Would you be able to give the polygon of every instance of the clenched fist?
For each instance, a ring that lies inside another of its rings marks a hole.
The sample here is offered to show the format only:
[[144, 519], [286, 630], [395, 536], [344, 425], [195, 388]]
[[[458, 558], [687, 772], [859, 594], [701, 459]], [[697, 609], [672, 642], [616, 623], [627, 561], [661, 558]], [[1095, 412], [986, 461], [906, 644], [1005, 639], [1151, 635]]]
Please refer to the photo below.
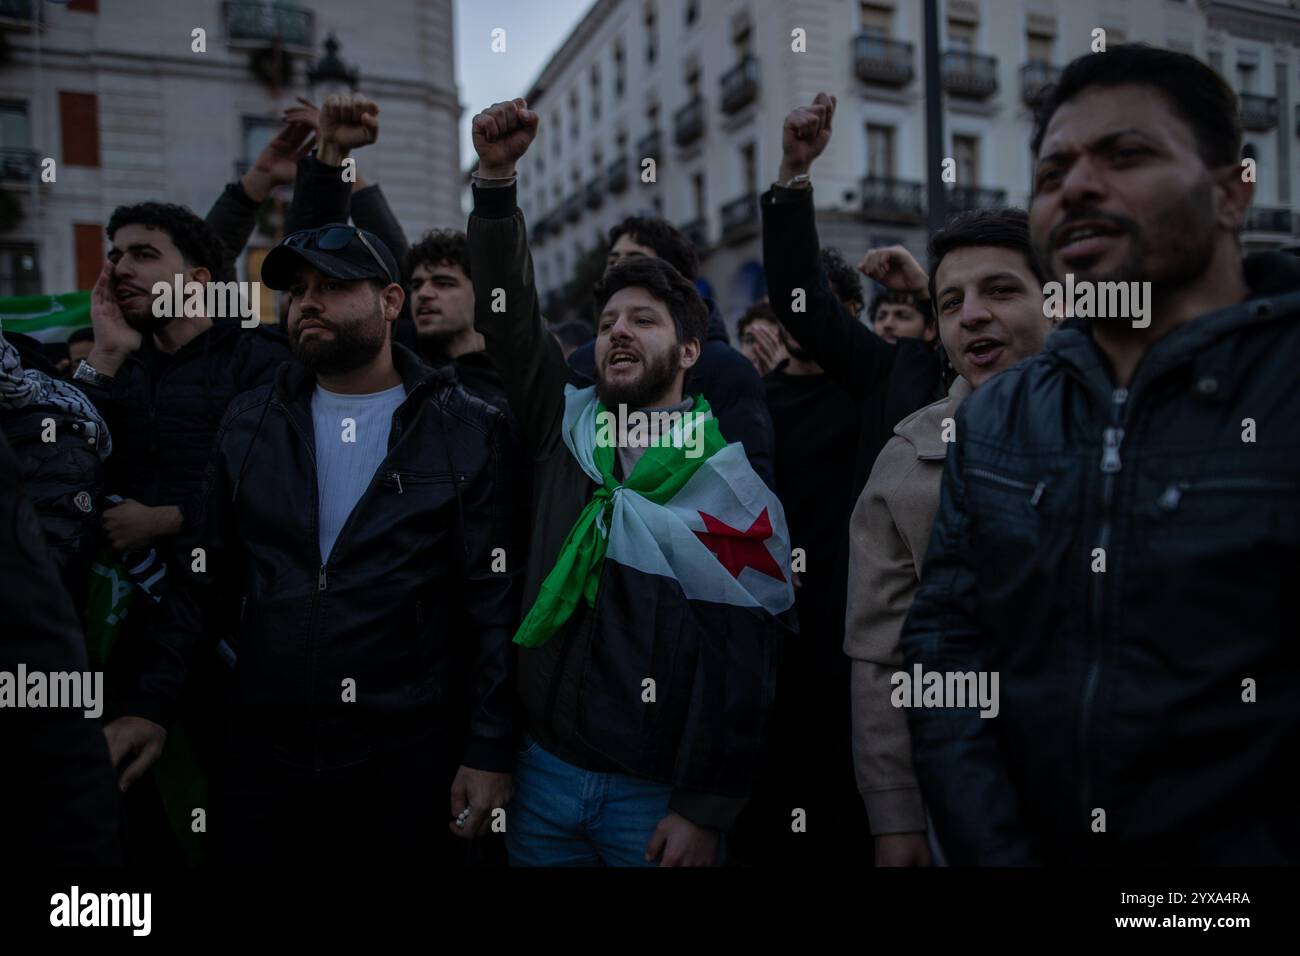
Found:
[[379, 131], [378, 113], [380, 108], [372, 100], [359, 93], [333, 94], [326, 98], [319, 114], [319, 132], [320, 148], [318, 154], [320, 161], [329, 165], [342, 165], [350, 150], [376, 142]]
[[928, 290], [928, 277], [924, 270], [910, 252], [900, 245], [869, 250], [857, 267], [862, 273], [892, 290], [925, 294]]
[[527, 108], [525, 99], [517, 98], [511, 101], [494, 104], [475, 116], [472, 125], [473, 145], [479, 157], [479, 175], [488, 178], [506, 178], [515, 174], [515, 165], [528, 149], [538, 132], [540, 116]]
[[812, 104], [797, 108], [789, 113], [784, 121], [782, 135], [782, 158], [778, 181], [785, 182], [797, 175], [807, 173], [815, 159], [824, 151], [831, 137], [833, 117], [837, 102], [835, 97], [822, 92], [817, 94]]

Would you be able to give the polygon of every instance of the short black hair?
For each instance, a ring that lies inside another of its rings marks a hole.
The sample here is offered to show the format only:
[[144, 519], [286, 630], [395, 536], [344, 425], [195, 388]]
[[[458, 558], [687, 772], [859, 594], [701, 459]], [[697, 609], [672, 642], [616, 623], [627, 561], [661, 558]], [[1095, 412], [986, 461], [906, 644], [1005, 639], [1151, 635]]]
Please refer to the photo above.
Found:
[[768, 320], [781, 329], [780, 320], [775, 311], [768, 303], [757, 303], [747, 308], [737, 323], [736, 331], [738, 336], [743, 335], [747, 327], [756, 320]]
[[657, 257], [671, 264], [681, 276], [692, 282], [699, 276], [699, 260], [695, 247], [679, 230], [661, 217], [628, 217], [610, 229], [609, 242], [611, 247], [625, 234], [630, 235], [634, 241], [653, 250]]
[[643, 288], [656, 299], [664, 303], [673, 319], [679, 345], [693, 338], [703, 345], [707, 337], [708, 321], [708, 310], [696, 287], [664, 259], [634, 258], [622, 262], [607, 272], [594, 288], [597, 317], [601, 314], [610, 298], [621, 289], [635, 287]]
[[938, 311], [936, 284], [938, 267], [945, 256], [956, 249], [970, 247], [998, 247], [1011, 249], [1021, 253], [1035, 277], [1044, 285], [1050, 280], [1047, 273], [1034, 254], [1030, 240], [1028, 215], [1025, 210], [1013, 207], [995, 207], [965, 211], [954, 216], [938, 231], [931, 236], [929, 243], [929, 289], [931, 304], [937, 317]]
[[820, 249], [819, 257], [822, 268], [837, 299], [843, 302], [856, 303], [858, 311], [862, 311], [865, 301], [859, 272], [845, 260], [839, 250], [833, 247]]
[[165, 231], [186, 262], [191, 266], [207, 268], [215, 281], [229, 278], [225, 252], [220, 239], [214, 229], [188, 208], [174, 204], [149, 201], [133, 205], [116, 207], [106, 227], [106, 233], [110, 243], [120, 228], [131, 225], [140, 225]]
[[471, 276], [467, 248], [467, 238], [465, 232], [448, 229], [434, 229], [427, 232], [414, 244], [409, 249], [403, 262], [403, 279], [406, 284], [410, 283], [414, 270], [421, 265], [433, 266], [446, 264], [457, 265], [461, 268], [467, 278]]
[[86, 326], [76, 329], [69, 335], [66, 341], [68, 345], [83, 341], [94, 342], [94, 331], [92, 326]]
[[1110, 87], [1127, 84], [1145, 85], [1160, 90], [1193, 131], [1202, 160], [1211, 169], [1240, 162], [1242, 136], [1237, 96], [1219, 73], [1190, 54], [1133, 43], [1110, 46], [1105, 52], [1088, 54], [1074, 59], [1063, 70], [1059, 80], [1045, 92], [1035, 108], [1033, 143], [1034, 156], [1038, 155], [1049, 122], [1058, 108], [1091, 86]]
[[906, 305], [916, 309], [923, 317], [926, 325], [930, 325], [936, 320], [934, 312], [917, 294], [907, 291], [895, 290], [886, 288], [877, 293], [873, 299], [869, 315], [871, 322], [874, 326], [879, 309], [887, 304]]

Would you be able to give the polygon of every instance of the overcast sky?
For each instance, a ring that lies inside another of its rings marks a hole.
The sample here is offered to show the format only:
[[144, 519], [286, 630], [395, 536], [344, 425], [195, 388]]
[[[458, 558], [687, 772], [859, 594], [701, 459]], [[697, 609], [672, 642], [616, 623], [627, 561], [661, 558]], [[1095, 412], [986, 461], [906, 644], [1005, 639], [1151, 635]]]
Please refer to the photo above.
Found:
[[[493, 102], [524, 95], [547, 61], [595, 0], [455, 0], [456, 70], [460, 101], [465, 108], [460, 127], [461, 169], [469, 168], [474, 156], [469, 126], [474, 114]], [[506, 53], [492, 53], [492, 32], [497, 26], [505, 30]]]

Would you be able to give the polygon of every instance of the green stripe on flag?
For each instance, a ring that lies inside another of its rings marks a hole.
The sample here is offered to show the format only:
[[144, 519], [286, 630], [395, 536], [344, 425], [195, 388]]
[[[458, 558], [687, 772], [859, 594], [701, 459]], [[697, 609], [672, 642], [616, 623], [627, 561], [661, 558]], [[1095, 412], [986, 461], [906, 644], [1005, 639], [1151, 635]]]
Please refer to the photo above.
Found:
[[72, 292], [58, 295], [0, 297], [0, 329], [30, 335], [44, 342], [62, 342], [76, 329], [91, 325], [89, 292]]

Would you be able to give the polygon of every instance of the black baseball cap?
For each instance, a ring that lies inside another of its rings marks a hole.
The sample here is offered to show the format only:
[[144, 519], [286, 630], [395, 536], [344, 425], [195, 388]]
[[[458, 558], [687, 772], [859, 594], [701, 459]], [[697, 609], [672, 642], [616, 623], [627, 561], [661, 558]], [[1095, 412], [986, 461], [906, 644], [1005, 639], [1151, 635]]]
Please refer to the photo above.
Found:
[[304, 264], [332, 278], [347, 281], [370, 279], [383, 279], [391, 283], [401, 283], [400, 270], [390, 250], [376, 235], [349, 224], [335, 223], [311, 229], [301, 230], [286, 237], [268, 253], [261, 267], [261, 282], [273, 290], [282, 291], [289, 288], [298, 269]]

